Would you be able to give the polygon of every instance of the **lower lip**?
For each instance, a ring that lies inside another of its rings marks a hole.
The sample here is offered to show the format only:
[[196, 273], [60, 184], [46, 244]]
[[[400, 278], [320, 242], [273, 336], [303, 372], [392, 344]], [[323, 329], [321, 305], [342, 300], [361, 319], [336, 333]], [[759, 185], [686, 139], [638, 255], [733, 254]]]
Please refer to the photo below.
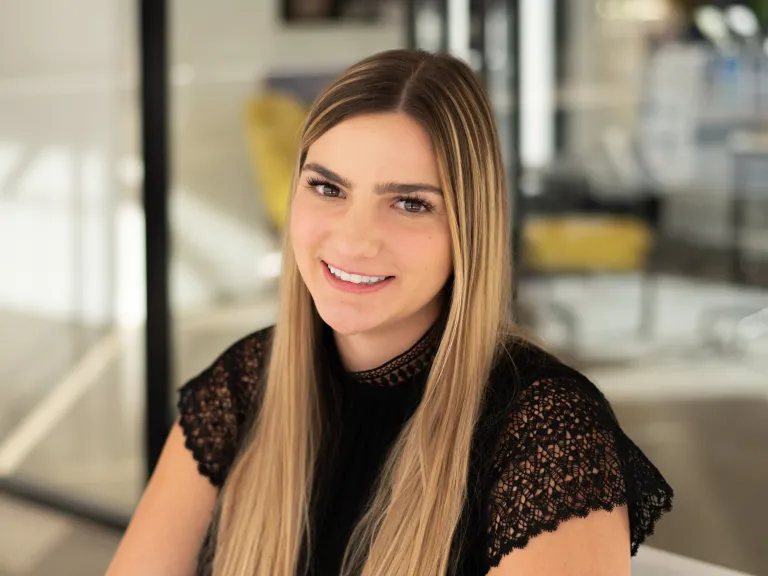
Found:
[[341, 280], [332, 274], [325, 262], [321, 262], [325, 277], [331, 285], [340, 290], [345, 292], [357, 294], [369, 294], [380, 290], [389, 285], [394, 278], [389, 278], [375, 284], [357, 284]]

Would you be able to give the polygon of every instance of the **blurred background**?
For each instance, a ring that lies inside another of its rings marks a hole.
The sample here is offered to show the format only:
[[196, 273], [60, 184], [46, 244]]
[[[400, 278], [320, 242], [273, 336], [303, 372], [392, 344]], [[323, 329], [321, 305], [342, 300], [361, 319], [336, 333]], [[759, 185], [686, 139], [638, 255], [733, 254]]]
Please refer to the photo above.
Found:
[[274, 321], [282, 228], [299, 127], [309, 102], [337, 73], [364, 56], [389, 48], [408, 46], [450, 52], [468, 61], [485, 82], [495, 108], [510, 178], [519, 318], [529, 330], [589, 375], [611, 400], [623, 425], [676, 489], [675, 511], [663, 519], [635, 568], [637, 574], [768, 574], [768, 123], [768, 0], [222, 0], [214, 4], [200, 0], [0, 0], [0, 576], [102, 575], [142, 490], [174, 414], [175, 390], [235, 340]]

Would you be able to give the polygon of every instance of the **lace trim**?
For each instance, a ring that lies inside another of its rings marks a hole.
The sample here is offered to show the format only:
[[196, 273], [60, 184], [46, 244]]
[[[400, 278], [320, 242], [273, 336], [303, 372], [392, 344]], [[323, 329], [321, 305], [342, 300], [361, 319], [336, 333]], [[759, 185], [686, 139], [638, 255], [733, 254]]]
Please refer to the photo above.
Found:
[[644, 496], [641, 501], [631, 502], [625, 494], [610, 501], [589, 503], [580, 508], [575, 508], [562, 511], [554, 518], [541, 522], [534, 527], [529, 529], [525, 535], [505, 541], [497, 547], [489, 550], [488, 562], [490, 567], [497, 567], [504, 556], [517, 549], [522, 549], [526, 547], [530, 540], [542, 534], [555, 532], [563, 522], [577, 518], [586, 518], [591, 512], [602, 511], [610, 512], [622, 506], [627, 506], [630, 522], [631, 541], [630, 546], [631, 556], [635, 556], [646, 539], [654, 534], [656, 525], [661, 517], [672, 510], [672, 490], [668, 487], [658, 486], [655, 491]]
[[271, 329], [266, 329], [248, 336], [237, 342], [224, 353], [207, 369], [184, 385], [178, 392], [179, 425], [185, 435], [185, 446], [190, 450], [198, 464], [198, 471], [217, 487], [222, 486], [234, 457], [244, 427], [260, 388], [265, 352], [271, 337]]
[[389, 387], [394, 386], [409, 380], [430, 367], [435, 356], [440, 340], [442, 332], [442, 322], [438, 321], [417, 343], [405, 352], [381, 366], [371, 370], [350, 373], [350, 376], [356, 381], [373, 386]]
[[610, 511], [620, 506], [627, 505], [630, 523], [632, 556], [653, 531], [659, 518], [672, 508], [673, 491], [660, 473], [640, 450], [623, 432], [614, 418], [609, 403], [587, 379], [560, 377], [539, 379], [523, 392], [506, 425], [495, 460], [495, 484], [490, 493], [487, 553], [489, 566], [497, 566], [504, 555], [526, 546], [531, 539], [543, 533], [555, 531], [561, 523], [600, 510]]

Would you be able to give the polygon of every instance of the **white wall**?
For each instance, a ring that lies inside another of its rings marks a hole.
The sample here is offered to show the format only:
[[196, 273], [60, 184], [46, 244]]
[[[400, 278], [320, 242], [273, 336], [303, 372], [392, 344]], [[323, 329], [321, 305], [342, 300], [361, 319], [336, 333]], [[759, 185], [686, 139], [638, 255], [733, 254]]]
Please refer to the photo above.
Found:
[[319, 67], [335, 68], [352, 63], [364, 56], [381, 50], [402, 46], [405, 40], [404, 19], [390, 10], [385, 22], [374, 25], [351, 23], [327, 25], [285, 25], [279, 17], [279, 0], [226, 0], [218, 2], [214, 11], [209, 0], [175, 0], [172, 4], [173, 56], [174, 62], [187, 62], [202, 68], [239, 64], [252, 66], [254, 75], [282, 68], [305, 69]]
[[88, 0], [0, 0], [0, 75], [4, 80], [15, 77], [73, 74], [101, 73], [111, 71], [118, 48], [116, 41], [117, 11], [119, 7], [116, 1]]

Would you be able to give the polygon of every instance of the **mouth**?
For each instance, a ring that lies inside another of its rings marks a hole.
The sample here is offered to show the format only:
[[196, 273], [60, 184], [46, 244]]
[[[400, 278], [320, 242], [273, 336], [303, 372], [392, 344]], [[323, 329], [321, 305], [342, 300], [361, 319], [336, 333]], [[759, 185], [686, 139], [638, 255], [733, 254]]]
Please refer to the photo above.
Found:
[[323, 264], [332, 277], [342, 282], [363, 287], [379, 285], [393, 278], [393, 276], [381, 275], [371, 275], [345, 271], [322, 260]]

